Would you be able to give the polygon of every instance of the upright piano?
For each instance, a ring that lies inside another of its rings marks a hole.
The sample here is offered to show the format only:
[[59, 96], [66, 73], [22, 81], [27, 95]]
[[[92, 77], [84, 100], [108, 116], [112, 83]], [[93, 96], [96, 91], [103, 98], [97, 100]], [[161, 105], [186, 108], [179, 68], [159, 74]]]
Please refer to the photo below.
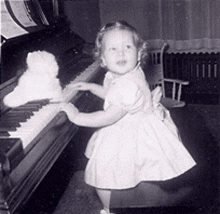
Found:
[[[57, 159], [68, 143], [74, 136], [78, 129], [73, 123], [69, 122], [64, 112], [59, 112], [56, 103], [50, 103], [46, 100], [32, 101], [16, 108], [9, 108], [5, 106], [2, 101], [5, 95], [11, 92], [17, 84], [17, 80], [25, 68], [25, 62], [27, 53], [37, 50], [44, 50], [54, 54], [57, 59], [60, 70], [58, 76], [64, 89], [70, 82], [87, 81], [100, 82], [103, 74], [98, 62], [94, 61], [91, 55], [84, 51], [85, 41], [80, 37], [69, 29], [67, 25], [48, 27], [38, 32], [28, 34], [4, 42], [2, 46], [1, 81], [0, 89], [1, 93], [0, 149], [0, 213], [15, 213], [25, 204]], [[87, 92], [75, 92], [73, 93], [65, 92], [65, 99], [73, 103], [82, 111], [90, 111], [95, 109], [99, 98]]]

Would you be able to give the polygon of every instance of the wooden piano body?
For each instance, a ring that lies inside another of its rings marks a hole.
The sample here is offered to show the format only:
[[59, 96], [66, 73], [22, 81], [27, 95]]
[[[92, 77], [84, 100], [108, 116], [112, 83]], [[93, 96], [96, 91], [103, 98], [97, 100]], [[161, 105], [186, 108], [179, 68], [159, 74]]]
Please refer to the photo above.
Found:
[[[26, 202], [55, 162], [68, 143], [77, 131], [79, 127], [69, 122], [64, 112], [55, 112], [54, 116], [40, 130], [35, 136], [31, 136], [31, 141], [24, 144], [23, 139], [18, 137], [11, 139], [10, 137], [0, 136], [0, 213], [14, 213]], [[27, 53], [36, 50], [45, 50], [54, 54], [58, 60], [60, 68], [59, 78], [63, 86], [68, 84], [70, 80], [80, 80], [85, 78], [84, 74], [90, 73], [86, 77], [86, 81], [100, 82], [103, 76], [103, 74], [97, 62], [93, 62], [92, 57], [82, 52], [84, 41], [80, 37], [76, 35], [67, 28], [60, 29], [52, 29], [44, 30], [43, 34], [37, 33], [38, 35], [23, 37], [21, 41], [17, 40], [2, 48], [2, 59], [4, 63], [1, 66], [3, 75], [1, 76], [4, 78], [0, 87], [1, 91], [1, 119], [8, 112], [12, 110], [4, 106], [2, 100], [4, 96], [14, 89], [17, 83], [17, 79], [16, 74], [19, 69], [23, 69], [25, 57]], [[70, 95], [70, 101], [74, 103], [80, 110], [86, 111], [90, 111], [95, 109], [98, 102], [100, 102], [99, 98], [87, 92], [82, 93], [81, 92]], [[17, 56], [13, 59], [15, 65], [10, 61], [9, 56]], [[47, 106], [52, 104], [45, 104]], [[12, 72], [14, 75], [12, 78]], [[42, 126], [40, 122], [38, 123]], [[2, 127], [4, 132], [4, 127]]]

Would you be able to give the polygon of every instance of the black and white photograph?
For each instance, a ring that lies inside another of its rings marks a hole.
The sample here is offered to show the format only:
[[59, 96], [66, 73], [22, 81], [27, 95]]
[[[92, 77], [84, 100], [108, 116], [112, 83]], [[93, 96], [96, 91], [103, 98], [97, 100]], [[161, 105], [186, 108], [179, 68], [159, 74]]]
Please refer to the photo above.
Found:
[[0, 121], [0, 214], [216, 214], [220, 213], [220, 0], [1, 0], [1, 30]]

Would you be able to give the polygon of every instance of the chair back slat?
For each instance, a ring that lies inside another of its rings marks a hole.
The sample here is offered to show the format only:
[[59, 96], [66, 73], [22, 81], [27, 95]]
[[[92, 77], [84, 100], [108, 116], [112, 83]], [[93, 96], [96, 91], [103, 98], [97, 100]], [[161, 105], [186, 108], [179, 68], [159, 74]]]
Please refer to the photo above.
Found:
[[188, 83], [189, 82], [179, 80], [169, 79], [164, 77], [164, 54], [168, 47], [169, 47], [167, 43], [164, 43], [161, 49], [153, 50], [149, 50], [147, 65], [146, 69], [148, 70], [145, 72], [146, 78], [150, 86], [151, 91], [152, 90], [158, 86], [161, 86], [162, 90], [162, 97], [161, 101], [163, 104], [163, 99], [166, 106], [164, 107], [181, 107], [185, 105], [184, 101], [180, 101], [181, 99], [182, 88], [182, 84], [187, 85]]

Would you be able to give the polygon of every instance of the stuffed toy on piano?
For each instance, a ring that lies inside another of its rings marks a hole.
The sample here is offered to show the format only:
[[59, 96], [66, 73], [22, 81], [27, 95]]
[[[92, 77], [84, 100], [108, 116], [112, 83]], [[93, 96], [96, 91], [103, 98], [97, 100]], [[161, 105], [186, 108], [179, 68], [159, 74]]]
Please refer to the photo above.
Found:
[[26, 70], [19, 79], [17, 85], [12, 92], [5, 96], [3, 101], [6, 106], [11, 107], [16, 107], [24, 104], [30, 101], [45, 99], [49, 99], [56, 102], [62, 100], [62, 88], [59, 80], [57, 77], [59, 68], [54, 55], [45, 51], [37, 51], [28, 53], [26, 61], [27, 65], [27, 69]]

